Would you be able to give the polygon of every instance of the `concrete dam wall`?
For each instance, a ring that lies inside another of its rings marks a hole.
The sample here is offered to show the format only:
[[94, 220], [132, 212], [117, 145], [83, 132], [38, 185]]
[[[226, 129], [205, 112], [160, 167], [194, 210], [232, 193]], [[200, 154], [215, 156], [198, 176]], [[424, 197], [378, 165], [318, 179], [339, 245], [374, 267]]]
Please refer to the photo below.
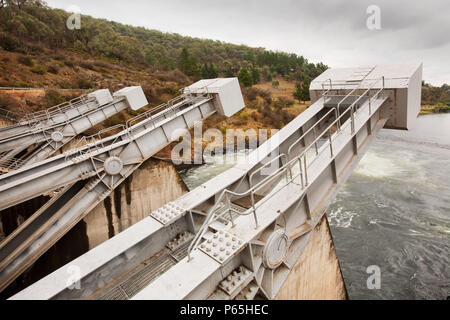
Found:
[[171, 163], [150, 158], [123, 183], [117, 188], [100, 204], [82, 220], [86, 223], [88, 240], [90, 249], [115, 235], [144, 218], [152, 211], [177, 198], [189, 190], [186, 186]]

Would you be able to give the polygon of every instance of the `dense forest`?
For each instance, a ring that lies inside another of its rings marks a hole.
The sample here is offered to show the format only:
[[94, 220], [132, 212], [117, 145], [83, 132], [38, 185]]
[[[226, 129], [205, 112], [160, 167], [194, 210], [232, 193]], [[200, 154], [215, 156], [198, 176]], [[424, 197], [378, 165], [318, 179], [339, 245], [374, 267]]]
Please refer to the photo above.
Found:
[[36, 0], [4, 0], [0, 12], [0, 46], [6, 50], [19, 52], [25, 54], [37, 54], [42, 51], [42, 46], [55, 50], [65, 49], [82, 54], [108, 59], [115, 62], [130, 64], [139, 68], [148, 68], [152, 70], [170, 70], [179, 69], [186, 75], [193, 78], [220, 76], [236, 76], [240, 74], [244, 76], [244, 86], [250, 86], [263, 80], [270, 81], [273, 77], [280, 76], [287, 80], [308, 81], [316, 77], [328, 67], [321, 63], [315, 64], [310, 62], [302, 56], [280, 52], [269, 51], [262, 48], [253, 48], [243, 45], [236, 45], [217, 41], [194, 38], [131, 26], [83, 15], [81, 19], [81, 28], [72, 30], [66, 28], [66, 22], [71, 14], [59, 9], [52, 9], [46, 6], [45, 2]]

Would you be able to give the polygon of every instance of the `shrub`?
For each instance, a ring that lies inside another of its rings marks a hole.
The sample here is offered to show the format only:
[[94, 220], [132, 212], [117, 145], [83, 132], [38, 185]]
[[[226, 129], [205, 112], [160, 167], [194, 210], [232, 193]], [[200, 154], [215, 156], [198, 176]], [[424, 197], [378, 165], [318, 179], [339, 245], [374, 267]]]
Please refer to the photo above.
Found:
[[178, 88], [176, 87], [164, 87], [163, 91], [164, 93], [174, 95], [178, 93]]
[[23, 43], [15, 38], [3, 33], [0, 33], [0, 47], [7, 51], [23, 52], [24, 53], [25, 51], [23, 47]]
[[272, 80], [272, 86], [274, 87], [278, 87], [279, 85], [279, 81], [278, 80], [274, 80], [273, 82]]
[[48, 107], [54, 106], [64, 102], [66, 100], [64, 96], [60, 94], [57, 90], [53, 89], [47, 89], [45, 93], [45, 100], [47, 104]]
[[295, 103], [295, 101], [291, 99], [284, 97], [279, 97], [279, 98], [273, 101], [273, 103], [274, 107], [279, 108], [283, 108], [291, 106]]
[[62, 54], [56, 54], [54, 57], [54, 59], [59, 61], [63, 61], [65, 60], [65, 56]]
[[84, 78], [80, 78], [76, 80], [76, 88], [83, 89], [90, 89], [92, 86], [92, 84], [90, 80]]
[[250, 101], [251, 101], [255, 100], [258, 95], [258, 89], [251, 87], [246, 87], [248, 88], [243, 88], [243, 95]]
[[17, 61], [21, 64], [26, 66], [31, 67], [35, 64], [34, 63], [32, 59], [26, 56], [19, 56], [17, 59]]
[[69, 60], [64, 60], [64, 64], [69, 67], [73, 68], [74, 66], [74, 65], [73, 61]]
[[99, 60], [95, 61], [92, 63], [96, 66], [104, 68], [111, 68], [111, 66], [107, 63], [103, 61]]
[[176, 69], [177, 70], [173, 70], [164, 72], [159, 72], [155, 74], [155, 75], [158, 80], [165, 81], [175, 82], [179, 84], [187, 84], [189, 81], [189, 79], [185, 74], [180, 71]]
[[258, 112], [254, 112], [250, 114], [251, 118], [255, 121], [259, 121], [260, 119], [260, 113]]
[[91, 70], [95, 70], [94, 65], [92, 63], [88, 62], [81, 61], [79, 65], [83, 68]]
[[20, 82], [21, 81], [14, 83], [14, 84], [13, 86], [17, 87], [21, 87], [25, 88], [28, 87], [28, 84], [24, 82]]
[[33, 73], [34, 73], [38, 74], [43, 75], [47, 72], [47, 68], [45, 66], [39, 65], [37, 65], [30, 69]]
[[48, 68], [48, 72], [55, 74], [58, 74], [59, 70], [58, 66], [54, 65], [50, 65]]
[[120, 124], [125, 123], [126, 119], [125, 118], [124, 112], [123, 114], [122, 112], [110, 117], [104, 121], [105, 127], [111, 127]]

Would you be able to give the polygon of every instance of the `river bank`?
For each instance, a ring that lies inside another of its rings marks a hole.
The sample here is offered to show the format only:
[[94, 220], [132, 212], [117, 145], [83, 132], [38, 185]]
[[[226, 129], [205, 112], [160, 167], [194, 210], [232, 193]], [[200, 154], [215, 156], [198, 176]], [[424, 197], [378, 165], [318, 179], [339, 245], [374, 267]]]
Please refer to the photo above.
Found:
[[430, 114], [437, 113], [450, 113], [450, 106], [442, 103], [437, 103], [439, 104], [431, 105], [423, 105], [421, 106], [420, 115]]

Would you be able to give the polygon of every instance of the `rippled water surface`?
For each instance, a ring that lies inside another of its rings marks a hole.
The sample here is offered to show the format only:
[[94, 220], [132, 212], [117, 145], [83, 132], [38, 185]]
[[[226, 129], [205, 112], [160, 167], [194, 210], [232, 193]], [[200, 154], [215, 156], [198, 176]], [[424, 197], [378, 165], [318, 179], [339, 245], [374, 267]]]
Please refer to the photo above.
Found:
[[[360, 164], [339, 193], [327, 212], [348, 293], [351, 299], [445, 299], [450, 293], [450, 118], [450, 114], [420, 116], [415, 127], [410, 131], [382, 130]], [[246, 153], [239, 153], [234, 157], [185, 171], [181, 174], [189, 188], [194, 188], [234, 165], [237, 160], [242, 160]], [[366, 283], [369, 276], [366, 272], [367, 266], [377, 265], [381, 272], [381, 288], [369, 290]]]
[[[369, 150], [343, 188], [328, 211], [328, 216], [347, 288], [350, 298], [359, 299], [445, 299], [450, 293], [450, 136], [450, 114], [421, 116], [412, 131], [382, 130]], [[381, 275], [381, 289], [368, 290], [366, 283], [368, 276], [365, 269], [372, 264], [380, 267]]]

